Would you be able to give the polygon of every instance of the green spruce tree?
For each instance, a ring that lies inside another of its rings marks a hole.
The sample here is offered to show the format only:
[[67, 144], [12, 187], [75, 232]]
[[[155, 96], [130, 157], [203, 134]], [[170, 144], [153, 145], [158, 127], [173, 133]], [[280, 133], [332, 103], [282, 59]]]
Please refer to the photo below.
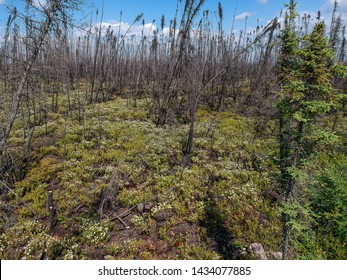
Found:
[[[277, 105], [279, 125], [279, 144], [280, 152], [279, 159], [280, 173], [281, 171], [280, 180], [281, 187], [284, 197], [284, 202], [287, 203], [293, 190], [294, 182], [290, 172], [290, 167], [294, 166], [294, 159], [293, 155], [294, 151], [294, 143], [295, 145], [293, 130], [296, 130], [293, 123], [291, 122], [293, 115], [297, 108], [292, 102], [296, 95], [301, 94], [303, 87], [298, 78], [296, 73], [299, 68], [299, 59], [298, 55], [299, 45], [299, 38], [295, 30], [295, 22], [296, 14], [295, 10], [296, 4], [294, 1], [290, 1], [290, 4], [285, 6], [288, 8], [285, 19], [285, 25], [280, 38], [281, 39], [279, 62], [279, 72], [278, 77], [281, 89], [280, 94], [280, 100]], [[283, 258], [288, 260], [289, 242], [289, 233], [290, 229], [289, 224], [289, 215], [284, 212], [282, 213], [283, 231]]]
[[297, 179], [304, 161], [311, 157], [320, 143], [325, 143], [336, 139], [335, 135], [322, 125], [322, 118], [332, 110], [337, 92], [332, 83], [332, 79], [342, 76], [346, 73], [345, 67], [334, 64], [334, 53], [325, 36], [326, 24], [319, 20], [314, 27], [312, 33], [300, 38], [295, 30], [296, 4], [291, 0], [289, 5], [284, 29], [281, 35], [281, 50], [279, 62], [279, 82], [281, 87], [280, 98], [277, 104], [279, 124], [279, 137], [280, 155], [279, 162], [281, 174], [280, 180], [283, 196], [282, 216], [283, 224], [283, 259], [289, 259], [290, 237], [292, 236], [294, 227], [298, 224], [295, 220], [300, 216], [296, 211], [301, 211], [307, 217], [307, 213], [302, 206], [304, 204], [297, 185]]

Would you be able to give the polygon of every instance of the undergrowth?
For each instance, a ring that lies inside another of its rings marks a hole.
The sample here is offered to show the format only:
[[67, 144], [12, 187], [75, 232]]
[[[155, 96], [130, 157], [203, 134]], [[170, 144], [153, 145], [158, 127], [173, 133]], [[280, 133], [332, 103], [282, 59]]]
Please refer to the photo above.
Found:
[[[260, 137], [255, 130], [256, 120], [231, 113], [210, 113], [201, 108], [197, 113], [197, 121], [191, 162], [187, 163], [182, 151], [188, 134], [188, 125], [180, 124], [157, 128], [147, 114], [148, 110], [145, 100], [138, 101], [136, 108], [128, 106], [125, 99], [117, 99], [108, 102], [87, 107], [84, 118], [79, 118], [76, 112], [64, 119], [64, 110], [49, 117], [51, 121], [35, 129], [33, 136], [32, 162], [25, 177], [16, 182], [14, 190], [20, 198], [9, 194], [10, 204], [16, 209], [17, 223], [5, 229], [1, 237], [0, 257], [4, 259], [171, 259], [232, 259], [247, 258], [247, 249], [250, 243], [259, 242], [269, 251], [279, 251], [281, 230], [279, 218], [276, 211], [276, 201], [266, 193], [273, 188], [273, 176], [277, 172], [273, 158], [276, 153], [276, 140], [270, 124]], [[49, 236], [49, 210], [47, 204], [49, 190], [53, 192], [57, 223]], [[103, 216], [99, 217], [100, 203], [105, 192], [114, 180], [118, 190], [105, 207]], [[13, 131], [9, 144], [14, 147], [24, 143], [19, 124]], [[120, 213], [130, 209], [129, 215], [122, 219], [128, 228], [111, 216], [114, 211]], [[151, 202], [151, 207], [145, 212], [137, 212], [136, 205]]]

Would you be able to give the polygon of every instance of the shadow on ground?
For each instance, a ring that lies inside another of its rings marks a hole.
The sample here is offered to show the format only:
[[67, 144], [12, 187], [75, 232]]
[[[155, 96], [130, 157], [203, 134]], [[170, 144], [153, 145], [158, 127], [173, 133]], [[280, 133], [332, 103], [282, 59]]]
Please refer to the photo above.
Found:
[[229, 260], [233, 260], [242, 259], [241, 251], [239, 247], [234, 244], [235, 240], [232, 233], [226, 226], [221, 214], [219, 211], [216, 203], [212, 197], [207, 200], [205, 208], [205, 215], [204, 219], [201, 223], [201, 226], [205, 227], [207, 231], [208, 236], [214, 241], [216, 251], [220, 254], [222, 259]]

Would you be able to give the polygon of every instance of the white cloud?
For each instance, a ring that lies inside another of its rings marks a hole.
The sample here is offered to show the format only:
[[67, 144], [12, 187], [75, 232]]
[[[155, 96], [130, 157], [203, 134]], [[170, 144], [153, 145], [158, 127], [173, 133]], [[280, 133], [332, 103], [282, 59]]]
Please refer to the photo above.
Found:
[[[114, 35], [118, 35], [119, 32], [121, 35], [134, 36], [139, 37], [143, 34], [148, 37], [149, 36], [153, 35], [153, 31], [157, 29], [157, 27], [152, 23], [147, 23], [143, 25], [135, 24], [131, 26], [131, 24], [125, 22], [111, 21], [109, 22], [102, 22], [102, 28], [105, 33], [108, 28], [112, 30]], [[100, 23], [99, 23], [95, 25], [95, 27], [99, 27]]]
[[303, 15], [310, 16], [311, 18], [311, 20], [315, 20], [317, 16], [317, 11], [315, 12], [307, 10], [300, 10], [302, 11], [298, 11], [298, 14], [301, 16], [305, 16]]
[[268, 2], [268, 0], [257, 0], [259, 3], [264, 4]]
[[168, 27], [164, 27], [163, 32], [164, 35], [169, 35], [170, 33], [170, 28]]
[[254, 15], [254, 13], [248, 12], [244, 12], [240, 14], [235, 17], [235, 20], [239, 21], [244, 20], [247, 18], [248, 18], [253, 15]]
[[46, 8], [47, 4], [47, 0], [32, 0], [31, 5], [36, 9], [39, 11], [43, 12], [45, 6]]
[[[347, 0], [337, 0], [339, 8], [340, 7], [342, 7], [347, 8]], [[330, 3], [331, 6], [333, 6], [335, 1], [336, 0], [329, 0], [326, 2]]]
[[[131, 25], [130, 23], [111, 20], [112, 21], [102, 22], [101, 25], [102, 31], [102, 35], [106, 35], [107, 30], [110, 29], [113, 35], [117, 37], [126, 35], [126, 39], [134, 38], [137, 42], [142, 39], [142, 34], [149, 40], [153, 39], [154, 31], [158, 31], [158, 36], [168, 36], [170, 33], [170, 27], [164, 27], [163, 31], [154, 24], [155, 23], [150, 22], [143, 25], [138, 23]], [[80, 28], [76, 28], [74, 31], [74, 36], [83, 38], [89, 32], [90, 28], [88, 25], [85, 25]], [[100, 22], [94, 24], [90, 32], [96, 36], [100, 26]], [[176, 37], [179, 32], [176, 28]]]
[[0, 5], [3, 4], [5, 4], [5, 0], [0, 0]]
[[32, 4], [37, 7], [39, 8], [40, 7], [46, 6], [44, 5], [48, 2], [45, 0], [35, 0], [31, 2], [33, 3]]
[[[333, 8], [335, 0], [326, 0], [324, 4], [322, 5], [321, 9], [325, 17], [330, 18]], [[337, 0], [338, 5], [337, 14], [339, 15], [341, 14], [345, 22], [347, 21], [347, 0]]]

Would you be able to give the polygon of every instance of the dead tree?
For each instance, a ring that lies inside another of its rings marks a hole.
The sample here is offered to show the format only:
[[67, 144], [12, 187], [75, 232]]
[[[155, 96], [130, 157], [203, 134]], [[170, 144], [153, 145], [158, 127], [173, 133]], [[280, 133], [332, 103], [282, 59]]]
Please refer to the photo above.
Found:
[[[38, 19], [42, 17], [42, 21], [35, 26], [36, 34], [32, 34], [32, 38], [26, 38], [27, 42], [30, 42], [30, 46], [31, 52], [27, 59], [21, 78], [15, 91], [13, 94], [13, 98], [10, 112], [0, 139], [0, 153], [4, 151], [9, 136], [15, 120], [22, 100], [28, 78], [34, 64], [45, 42], [45, 40], [55, 22], [59, 19], [59, 14], [64, 13], [65, 9], [77, 6], [77, 1], [70, 1], [69, 6], [60, 0], [47, 1], [47, 2], [39, 8], [33, 5], [31, 1], [27, 1], [28, 6], [33, 9]], [[31, 21], [27, 21], [27, 23]]]

